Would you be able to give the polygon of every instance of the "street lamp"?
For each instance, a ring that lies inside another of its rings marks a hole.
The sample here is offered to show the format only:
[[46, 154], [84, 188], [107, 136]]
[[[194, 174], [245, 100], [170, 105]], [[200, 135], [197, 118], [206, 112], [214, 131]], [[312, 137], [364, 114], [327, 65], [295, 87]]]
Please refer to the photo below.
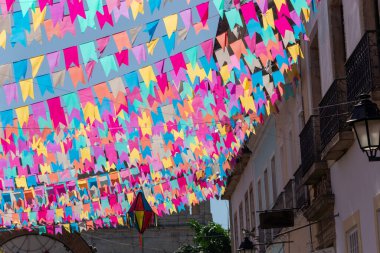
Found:
[[351, 117], [347, 122], [348, 124], [352, 125], [359, 144], [362, 151], [366, 153], [370, 161], [380, 161], [380, 157], [376, 156], [380, 148], [380, 111], [376, 104], [370, 100], [370, 95], [360, 95], [359, 97], [360, 101], [354, 106]]

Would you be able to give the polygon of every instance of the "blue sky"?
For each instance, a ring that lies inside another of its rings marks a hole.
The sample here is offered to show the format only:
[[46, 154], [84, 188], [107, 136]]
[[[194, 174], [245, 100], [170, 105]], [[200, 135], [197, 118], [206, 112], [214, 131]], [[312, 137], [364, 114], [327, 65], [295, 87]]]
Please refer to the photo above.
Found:
[[228, 208], [229, 206], [228, 201], [224, 200], [220, 200], [214, 199], [212, 200], [211, 201], [211, 210], [213, 217], [214, 222], [221, 224], [225, 229], [228, 229], [229, 227], [229, 212]]

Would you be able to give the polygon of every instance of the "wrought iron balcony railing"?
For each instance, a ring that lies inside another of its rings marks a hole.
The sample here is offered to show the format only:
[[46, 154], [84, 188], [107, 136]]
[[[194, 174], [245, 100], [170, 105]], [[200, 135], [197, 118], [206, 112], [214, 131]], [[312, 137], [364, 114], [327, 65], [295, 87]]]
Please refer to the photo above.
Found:
[[298, 208], [302, 208], [308, 206], [309, 206], [309, 198], [307, 186], [303, 184], [302, 179], [302, 172], [301, 167], [295, 172], [294, 176], [295, 196], [295, 207]]
[[320, 135], [320, 124], [318, 115], [312, 115], [304, 127], [300, 134], [301, 159], [301, 165], [302, 175], [304, 176], [315, 162], [321, 161]]
[[367, 31], [364, 35], [351, 55], [345, 64], [347, 80], [347, 96], [349, 101], [355, 101], [360, 94], [364, 93], [368, 93], [372, 91], [380, 89], [379, 54], [379, 32], [373, 31]]
[[346, 122], [346, 121], [349, 116], [349, 110], [347, 100], [347, 88], [346, 79], [336, 79], [330, 87], [324, 96], [319, 105], [320, 107], [319, 111], [320, 115], [320, 126], [321, 146], [321, 150], [324, 150], [325, 148], [336, 135], [337, 134], [345, 130], [350, 130], [350, 128]]

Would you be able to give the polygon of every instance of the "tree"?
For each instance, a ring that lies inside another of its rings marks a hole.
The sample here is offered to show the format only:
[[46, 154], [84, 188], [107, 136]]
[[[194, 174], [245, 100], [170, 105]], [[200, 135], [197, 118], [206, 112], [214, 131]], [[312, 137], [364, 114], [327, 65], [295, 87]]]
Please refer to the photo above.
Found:
[[199, 252], [208, 253], [231, 253], [230, 238], [228, 232], [219, 224], [213, 222], [209, 222], [207, 225], [203, 225], [198, 222], [194, 220], [189, 223], [191, 227], [195, 233], [194, 239], [193, 239], [195, 246], [188, 245], [184, 245], [179, 248], [175, 253], [201, 253]]

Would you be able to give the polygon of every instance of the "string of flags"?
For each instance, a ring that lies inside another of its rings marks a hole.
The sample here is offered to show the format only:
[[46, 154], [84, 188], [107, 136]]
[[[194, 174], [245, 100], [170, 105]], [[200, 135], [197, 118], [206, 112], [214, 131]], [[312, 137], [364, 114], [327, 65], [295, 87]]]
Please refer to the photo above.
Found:
[[[0, 91], [6, 99], [7, 106], [0, 111], [0, 226], [8, 228], [39, 228], [41, 232], [58, 233], [63, 229], [73, 232], [105, 227], [129, 226], [131, 219], [130, 209], [137, 193], [142, 191], [152, 211], [159, 215], [181, 212], [188, 205], [193, 205], [223, 194], [228, 176], [233, 168], [233, 163], [243, 144], [265, 117], [277, 110], [276, 103], [284, 97], [291, 96], [296, 82], [299, 78], [296, 63], [302, 55], [300, 41], [308, 38], [303, 21], [308, 21], [311, 9], [317, 5], [313, 0], [275, 0], [272, 7], [265, 1], [233, 2], [231, 8], [225, 9], [224, 0], [213, 0], [222, 27], [214, 38], [202, 41], [196, 46], [173, 52], [176, 37], [184, 39], [192, 25], [195, 30], [195, 39], [201, 29], [206, 29], [210, 17], [210, 2], [204, 2], [190, 8], [181, 11], [136, 27], [52, 52], [0, 65]], [[144, 16], [145, 4], [149, 5], [150, 12], [160, 11], [161, 1], [128, 0], [124, 2], [110, 0], [104, 5], [99, 1], [62, 0], [58, 2], [47, 0], [17, 2], [10, 0], [0, 4], [3, 18], [14, 16], [14, 26], [0, 26], [0, 46], [6, 50], [6, 36], [11, 33], [11, 45], [26, 44], [23, 36], [14, 32], [30, 31], [29, 9], [33, 17], [33, 27], [38, 27], [43, 23], [47, 36], [63, 38], [66, 32], [76, 33], [75, 20], [90, 27], [96, 15], [101, 30], [106, 22], [112, 26], [130, 10], [134, 19]], [[105, 77], [129, 65], [132, 60], [138, 69], [86, 87], [77, 85], [89, 83], [95, 66], [101, 66]], [[147, 53], [153, 56], [155, 47], [159, 41], [165, 45], [167, 56], [152, 64], [146, 64]], [[66, 87], [71, 83], [76, 89], [54, 97], [56, 89]], [[149, 39], [144, 44], [134, 45], [135, 39], [143, 31]], [[105, 56], [104, 51], [112, 40], [118, 50]], [[160, 23], [164, 25], [166, 34], [160, 37], [154, 33]], [[20, 4], [21, 11], [13, 13], [13, 5]], [[51, 12], [50, 19], [44, 19], [46, 10]], [[62, 9], [64, 5], [68, 6], [66, 17]], [[81, 32], [85, 32], [84, 26], [79, 25]], [[195, 14], [199, 21], [193, 22]], [[14, 107], [21, 102], [22, 106]]]

